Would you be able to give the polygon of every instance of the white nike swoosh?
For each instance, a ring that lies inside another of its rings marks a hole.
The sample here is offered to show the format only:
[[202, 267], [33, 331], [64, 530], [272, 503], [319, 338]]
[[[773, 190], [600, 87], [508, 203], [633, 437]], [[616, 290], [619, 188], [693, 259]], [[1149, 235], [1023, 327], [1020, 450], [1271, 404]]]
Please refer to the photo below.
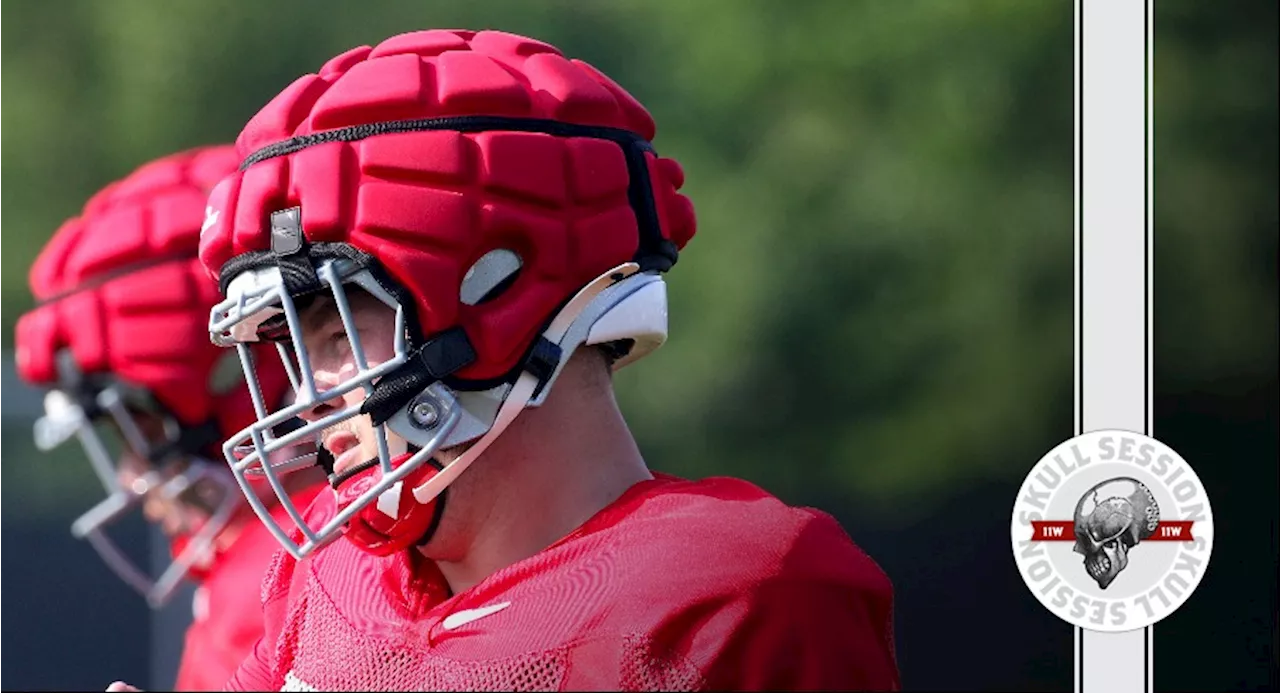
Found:
[[307, 693], [308, 692], [314, 692], [319, 690], [299, 678], [291, 671], [286, 673], [284, 684], [280, 691], [285, 692], [295, 691]]
[[220, 211], [211, 209], [207, 207], [205, 217], [201, 229], [201, 235], [208, 231], [217, 221], [220, 215]]
[[452, 630], [500, 611], [511, 605], [509, 601], [473, 609], [461, 610], [453, 613], [446, 617], [441, 623], [441, 627], [446, 630]]

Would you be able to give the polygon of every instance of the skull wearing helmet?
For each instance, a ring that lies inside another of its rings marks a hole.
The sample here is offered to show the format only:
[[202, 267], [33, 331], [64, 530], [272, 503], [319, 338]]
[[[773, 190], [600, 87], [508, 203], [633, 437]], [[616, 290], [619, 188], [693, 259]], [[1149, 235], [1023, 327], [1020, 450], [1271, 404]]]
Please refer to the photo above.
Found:
[[1141, 541], [1151, 536], [1159, 522], [1160, 512], [1155, 497], [1147, 486], [1132, 478], [1122, 477], [1101, 482], [1087, 491], [1077, 504], [1074, 516], [1075, 551], [1083, 555], [1086, 571], [1101, 589], [1106, 589], [1128, 564], [1128, 552]]

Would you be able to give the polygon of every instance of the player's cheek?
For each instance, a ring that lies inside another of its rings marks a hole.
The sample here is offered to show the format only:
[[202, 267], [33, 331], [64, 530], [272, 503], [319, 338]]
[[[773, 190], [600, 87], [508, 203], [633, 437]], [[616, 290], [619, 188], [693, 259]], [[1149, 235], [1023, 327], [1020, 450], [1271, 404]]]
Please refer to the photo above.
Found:
[[371, 418], [367, 415], [360, 415], [356, 419], [357, 434], [361, 442], [361, 448], [367, 458], [373, 458], [378, 456], [377, 438], [375, 430], [372, 424]]
[[359, 327], [358, 331], [360, 342], [366, 361], [371, 367], [392, 359], [395, 353], [394, 344], [394, 324], [393, 319], [384, 325], [382, 320], [370, 320], [371, 324]]

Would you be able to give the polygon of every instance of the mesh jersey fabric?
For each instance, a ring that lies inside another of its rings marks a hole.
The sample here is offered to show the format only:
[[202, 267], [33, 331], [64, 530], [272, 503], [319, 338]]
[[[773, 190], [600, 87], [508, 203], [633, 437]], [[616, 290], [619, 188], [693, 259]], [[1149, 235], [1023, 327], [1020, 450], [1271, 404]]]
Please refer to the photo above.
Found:
[[[280, 547], [275, 539], [255, 516], [244, 517], [241, 533], [231, 544], [220, 552], [210, 567], [197, 573], [200, 579], [193, 601], [193, 619], [186, 632], [174, 690], [183, 691], [221, 690], [263, 634], [263, 623], [260, 584], [266, 571]], [[305, 505], [313, 500], [324, 485], [317, 485], [294, 495], [295, 502]], [[278, 506], [271, 512], [278, 522], [288, 522], [282, 507]]]
[[[664, 475], [638, 484], [562, 540], [535, 555], [499, 571], [465, 592], [452, 597], [435, 564], [412, 550], [379, 559], [339, 540], [299, 562], [279, 551], [262, 584], [265, 635], [228, 684], [228, 690], [631, 690], [898, 689], [899, 683], [892, 637], [892, 588], [886, 576], [829, 515], [811, 509], [792, 508], [748, 482], [725, 478], [688, 481]], [[306, 513], [314, 517], [333, 513], [332, 494], [322, 494]]]

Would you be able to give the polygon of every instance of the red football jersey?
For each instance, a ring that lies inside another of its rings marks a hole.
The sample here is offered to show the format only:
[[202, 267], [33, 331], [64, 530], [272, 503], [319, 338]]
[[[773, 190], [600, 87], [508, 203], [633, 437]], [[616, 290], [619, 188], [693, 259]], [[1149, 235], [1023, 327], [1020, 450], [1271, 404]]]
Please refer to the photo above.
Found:
[[[229, 547], [223, 550], [209, 568], [198, 573], [199, 581], [193, 600], [193, 621], [186, 631], [184, 646], [174, 690], [183, 691], [221, 690], [264, 633], [260, 587], [265, 573], [280, 545], [255, 516], [246, 519], [241, 533]], [[295, 503], [308, 503], [324, 486], [320, 485], [295, 496]], [[289, 521], [283, 509], [278, 506], [271, 512], [282, 525]]]
[[[829, 515], [810, 509], [792, 508], [748, 482], [724, 478], [688, 481], [663, 476], [634, 485], [622, 497], [551, 547], [497, 572], [465, 592], [452, 596], [434, 564], [414, 550], [379, 559], [339, 540], [298, 563], [281, 551], [262, 584], [266, 634], [227, 685], [229, 690], [504, 690], [897, 689], [899, 685], [892, 635], [892, 588], [886, 577]], [[332, 494], [323, 494], [307, 513], [315, 519], [333, 513]]]

